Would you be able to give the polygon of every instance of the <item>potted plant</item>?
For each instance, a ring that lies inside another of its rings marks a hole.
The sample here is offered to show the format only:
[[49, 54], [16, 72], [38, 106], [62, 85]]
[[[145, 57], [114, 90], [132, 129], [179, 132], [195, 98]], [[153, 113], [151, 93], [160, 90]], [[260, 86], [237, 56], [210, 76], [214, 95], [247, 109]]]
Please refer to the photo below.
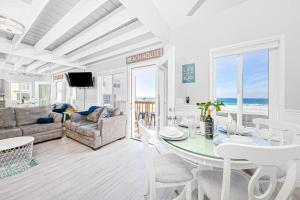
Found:
[[209, 109], [214, 109], [217, 111], [215, 112], [220, 112], [222, 107], [223, 105], [224, 107], [224, 103], [220, 101], [207, 101], [209, 102], [204, 102], [198, 103], [196, 104], [198, 108], [201, 111], [200, 116], [200, 129], [201, 133], [205, 133], [205, 122], [208, 112]]

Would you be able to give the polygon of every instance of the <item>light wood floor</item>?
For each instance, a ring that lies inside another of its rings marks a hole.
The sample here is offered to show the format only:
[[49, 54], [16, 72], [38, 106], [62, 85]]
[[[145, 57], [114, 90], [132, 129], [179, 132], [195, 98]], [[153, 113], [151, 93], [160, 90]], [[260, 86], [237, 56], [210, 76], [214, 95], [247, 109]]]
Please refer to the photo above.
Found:
[[[0, 199], [3, 200], [143, 200], [143, 188], [145, 172], [143, 153], [143, 148], [140, 142], [132, 140], [121, 140], [108, 145], [95, 152], [87, 147], [72, 140], [67, 138], [45, 142], [34, 146], [34, 156], [39, 160], [39, 165], [32, 168], [27, 171], [17, 175], [0, 180]], [[172, 190], [159, 191], [160, 199], [171, 199], [176, 196]]]
[[[124, 140], [118, 141], [104, 147], [97, 151], [95, 151], [70, 139], [64, 138], [59, 140], [55, 140], [39, 144], [34, 146], [34, 156], [39, 160], [39, 165], [32, 168], [27, 171], [17, 175], [0, 180], [0, 200], [143, 200], [143, 188], [145, 172], [143, 153], [143, 148], [141, 143], [133, 140]], [[174, 198], [176, 193], [171, 189], [165, 189], [158, 192], [159, 200], [168, 200]], [[300, 191], [299, 194], [294, 199], [300, 199]]]

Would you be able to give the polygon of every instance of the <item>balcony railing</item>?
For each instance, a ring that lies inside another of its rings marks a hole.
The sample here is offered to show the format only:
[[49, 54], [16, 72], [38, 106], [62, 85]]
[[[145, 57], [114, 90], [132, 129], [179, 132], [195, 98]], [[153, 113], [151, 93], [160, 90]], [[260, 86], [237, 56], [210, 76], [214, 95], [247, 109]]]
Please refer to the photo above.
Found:
[[156, 123], [156, 102], [154, 101], [145, 101], [137, 100], [139, 101], [135, 101], [135, 113], [136, 127], [136, 131], [134, 131], [138, 134], [135, 136], [139, 137], [140, 136], [139, 134], [137, 122], [141, 119], [144, 119], [144, 122], [147, 127], [151, 128], [155, 127]]

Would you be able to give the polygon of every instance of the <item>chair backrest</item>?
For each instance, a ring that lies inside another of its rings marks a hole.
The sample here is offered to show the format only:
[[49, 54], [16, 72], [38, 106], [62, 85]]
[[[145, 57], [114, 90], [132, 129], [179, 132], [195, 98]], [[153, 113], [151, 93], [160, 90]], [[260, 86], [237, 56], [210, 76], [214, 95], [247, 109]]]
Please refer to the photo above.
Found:
[[258, 137], [262, 137], [269, 140], [269, 141], [274, 140], [278, 140], [280, 143], [280, 145], [293, 143], [296, 144], [300, 144], [300, 127], [297, 125], [292, 123], [281, 121], [265, 119], [259, 118], [252, 120], [256, 127], [256, 133]]
[[145, 156], [146, 172], [150, 178], [151, 181], [153, 181], [155, 180], [155, 176], [153, 160], [153, 150], [150, 148], [149, 144], [149, 140], [151, 136], [151, 130], [150, 130], [144, 125], [145, 123], [143, 119], [140, 119], [138, 122], [139, 129], [144, 147]]
[[[286, 176], [283, 185], [280, 190], [275, 199], [271, 200], [287, 200], [293, 191], [296, 185], [297, 173], [299, 170], [297, 167], [298, 162], [300, 159], [300, 146], [295, 144], [288, 145], [282, 146], [260, 146], [248, 145], [232, 143], [225, 143], [218, 146], [217, 149], [218, 154], [224, 158], [224, 168], [223, 175], [222, 192], [222, 196], [221, 200], [229, 200], [230, 183], [231, 169], [231, 159], [245, 159], [249, 161], [258, 166], [249, 183], [248, 188], [248, 200], [270, 200], [276, 188], [277, 184], [277, 168], [285, 164], [287, 165]], [[264, 194], [256, 194], [256, 187], [262, 177], [269, 177], [269, 185], [267, 189]]]

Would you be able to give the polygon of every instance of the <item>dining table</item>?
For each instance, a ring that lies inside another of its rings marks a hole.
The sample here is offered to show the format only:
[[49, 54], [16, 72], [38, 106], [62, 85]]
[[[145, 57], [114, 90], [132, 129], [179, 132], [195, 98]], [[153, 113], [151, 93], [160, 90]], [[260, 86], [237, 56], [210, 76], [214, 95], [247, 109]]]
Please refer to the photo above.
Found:
[[[215, 168], [223, 168], [224, 163], [224, 159], [220, 156], [219, 156], [217, 152], [217, 148], [218, 144], [212, 139], [206, 138], [205, 135], [199, 134], [189, 134], [189, 130], [187, 128], [177, 127], [178, 131], [181, 131], [188, 136], [181, 140], [177, 140], [167, 139], [160, 136], [160, 143], [170, 152], [174, 153], [183, 158], [201, 166], [205, 166]], [[250, 162], [246, 160], [242, 159], [232, 159], [231, 162], [231, 168], [238, 170], [243, 170], [256, 168], [256, 166]], [[247, 137], [254, 145], [269, 145], [267, 141], [262, 138], [257, 137], [252, 135], [244, 136], [242, 137]], [[222, 132], [216, 131], [218, 132], [214, 132], [222, 137], [229, 137]]]

